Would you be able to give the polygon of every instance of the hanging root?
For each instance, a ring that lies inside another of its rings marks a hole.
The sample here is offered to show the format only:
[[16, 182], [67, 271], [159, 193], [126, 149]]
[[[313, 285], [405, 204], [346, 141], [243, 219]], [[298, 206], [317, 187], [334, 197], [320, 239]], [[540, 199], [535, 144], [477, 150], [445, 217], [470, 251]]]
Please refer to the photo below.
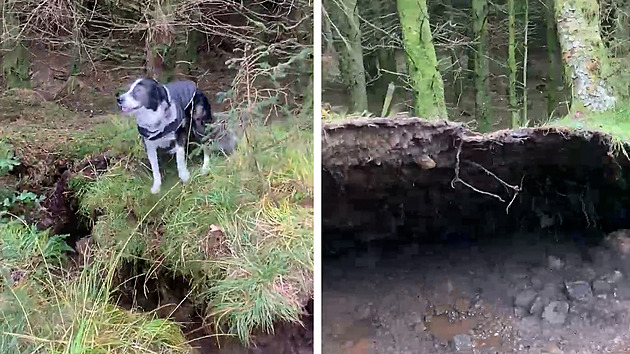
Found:
[[[460, 171], [460, 163], [462, 162], [460, 158], [461, 151], [462, 149], [463, 141], [460, 141], [456, 155], [455, 176], [451, 182], [451, 187], [455, 189], [455, 183], [460, 183], [478, 193], [490, 196], [499, 200], [504, 203], [506, 202], [502, 197], [496, 194], [481, 190], [462, 180], [459, 175]], [[514, 191], [514, 193], [506, 208], [506, 213], [509, 213], [509, 209], [522, 189], [522, 184], [525, 176], [523, 175], [520, 186], [511, 185], [507, 183], [501, 179], [495, 174], [484, 167], [477, 163], [472, 161], [468, 161], [464, 160], [463, 162], [467, 163], [480, 169], [484, 171], [488, 175], [492, 177], [500, 183], [505, 187]]]

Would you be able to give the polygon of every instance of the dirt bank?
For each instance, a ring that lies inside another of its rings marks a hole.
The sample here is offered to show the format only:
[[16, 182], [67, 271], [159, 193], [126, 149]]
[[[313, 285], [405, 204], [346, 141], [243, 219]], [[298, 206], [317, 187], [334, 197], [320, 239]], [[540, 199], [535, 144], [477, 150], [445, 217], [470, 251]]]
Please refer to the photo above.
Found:
[[[485, 136], [472, 133], [461, 125], [443, 121], [432, 123], [418, 119], [382, 119], [378, 118], [324, 125], [323, 130], [323, 226], [326, 234], [351, 234], [362, 239], [386, 238], [390, 235], [413, 235], [419, 237], [459, 233], [491, 233], [497, 230], [510, 231], [525, 231], [543, 228], [575, 228], [596, 227], [609, 231], [630, 226], [625, 217], [627, 169], [630, 163], [623, 154], [614, 154], [611, 138], [601, 133], [547, 127], [500, 131]], [[324, 237], [324, 243], [340, 239]]]
[[323, 327], [325, 352], [334, 353], [560, 353], [627, 352], [630, 342], [623, 329], [630, 325], [630, 265], [626, 257], [629, 240], [624, 232], [604, 238], [610, 231], [629, 228], [627, 174], [630, 162], [610, 136], [600, 133], [552, 127], [532, 128], [478, 135], [461, 125], [443, 121], [431, 123], [420, 119], [381, 119], [377, 118], [323, 125], [323, 199]]

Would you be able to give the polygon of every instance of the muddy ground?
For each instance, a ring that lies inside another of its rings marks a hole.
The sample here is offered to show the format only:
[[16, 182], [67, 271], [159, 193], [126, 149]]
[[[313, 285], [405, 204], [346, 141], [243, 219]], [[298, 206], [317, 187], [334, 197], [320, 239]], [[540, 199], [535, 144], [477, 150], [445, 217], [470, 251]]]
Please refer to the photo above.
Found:
[[353, 252], [341, 258], [325, 260], [323, 272], [323, 331], [324, 353], [599, 353], [621, 353], [630, 352], [630, 262], [620, 259], [618, 249], [601, 244], [585, 251], [569, 238], [557, 241], [544, 233], [507, 235], [501, 240], [446, 242], [438, 245], [408, 244], [386, 251], [379, 247], [363, 252]]

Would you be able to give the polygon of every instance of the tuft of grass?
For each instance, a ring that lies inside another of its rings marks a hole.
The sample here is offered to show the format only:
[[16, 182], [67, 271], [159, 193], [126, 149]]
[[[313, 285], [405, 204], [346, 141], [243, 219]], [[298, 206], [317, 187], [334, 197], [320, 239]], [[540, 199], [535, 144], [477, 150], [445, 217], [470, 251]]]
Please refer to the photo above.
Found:
[[612, 140], [613, 150], [626, 153], [626, 145], [630, 143], [630, 120], [627, 119], [630, 115], [630, 104], [618, 104], [615, 109], [602, 112], [591, 112], [578, 116], [574, 112], [562, 118], [549, 121], [546, 126], [567, 128], [578, 131], [596, 131], [610, 136]]
[[130, 312], [111, 304], [111, 292], [110, 283], [103, 280], [103, 273], [110, 265], [107, 260], [112, 259], [103, 254], [95, 258], [100, 260], [76, 274], [69, 274], [62, 266], [68, 247], [61, 236], [50, 237], [46, 231], [40, 232], [33, 227], [16, 220], [0, 222], [0, 244], [2, 255], [0, 259], [0, 273], [2, 277], [0, 284], [0, 353], [33, 353], [38, 352], [61, 353], [135, 353], [158, 352], [185, 353], [191, 351], [178, 325], [167, 320], [157, 319], [154, 315]]

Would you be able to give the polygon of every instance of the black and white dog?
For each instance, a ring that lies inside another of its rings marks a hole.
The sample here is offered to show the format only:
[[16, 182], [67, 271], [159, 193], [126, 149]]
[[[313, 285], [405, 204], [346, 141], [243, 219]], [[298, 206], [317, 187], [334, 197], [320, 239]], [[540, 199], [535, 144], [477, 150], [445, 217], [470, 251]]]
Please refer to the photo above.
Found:
[[[201, 142], [206, 136], [206, 127], [214, 122], [210, 104], [207, 98], [192, 81], [178, 81], [163, 85], [153, 79], [141, 78], [133, 82], [128, 91], [118, 96], [117, 101], [123, 112], [134, 116], [151, 166], [153, 177], [153, 184], [150, 191], [154, 194], [159, 193], [162, 181], [158, 162], [157, 149], [162, 148], [168, 148], [170, 153], [176, 155], [178, 175], [182, 183], [186, 183], [190, 177], [186, 162], [186, 150], [188, 142], [192, 141]], [[209, 172], [210, 156], [209, 148], [204, 144], [203, 150], [204, 156], [201, 170], [204, 175]]]

